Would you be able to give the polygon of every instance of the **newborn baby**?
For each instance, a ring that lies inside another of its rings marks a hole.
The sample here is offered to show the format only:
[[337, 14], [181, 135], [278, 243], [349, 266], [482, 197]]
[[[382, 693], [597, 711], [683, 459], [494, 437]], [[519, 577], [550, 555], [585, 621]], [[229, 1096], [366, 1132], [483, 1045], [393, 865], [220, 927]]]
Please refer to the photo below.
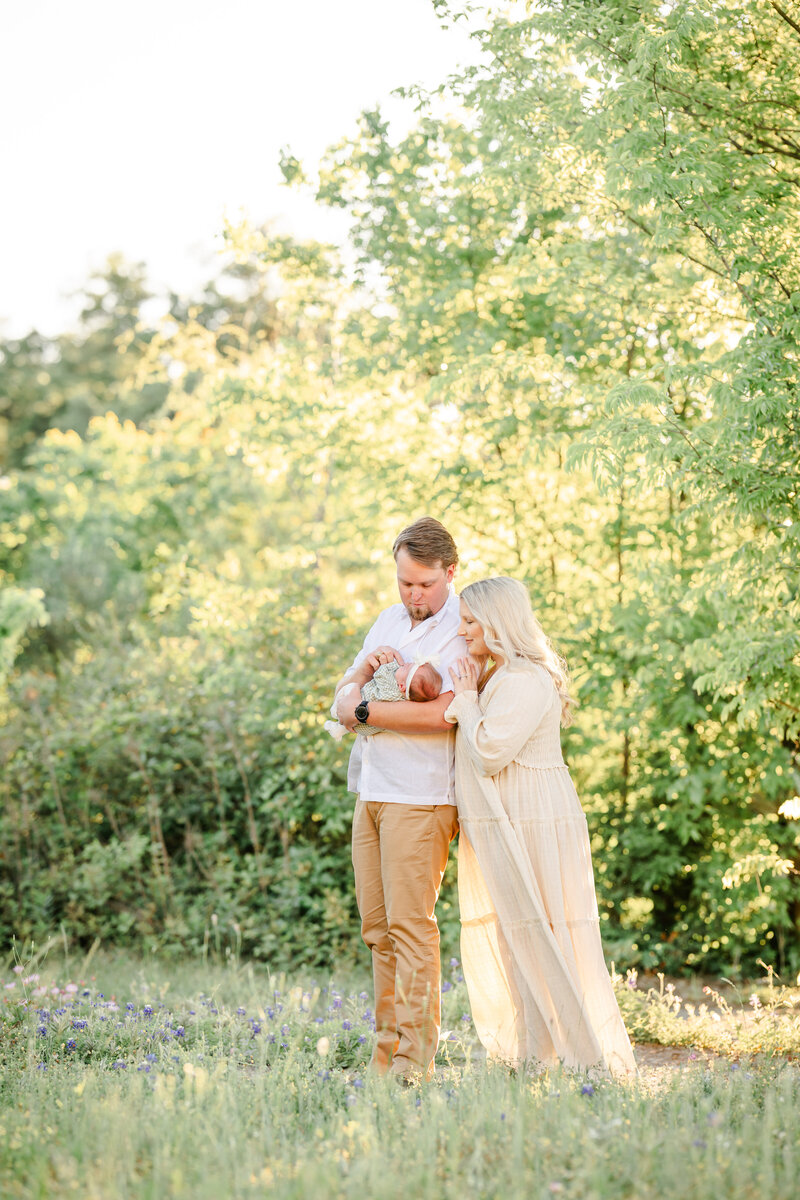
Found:
[[[398, 664], [395, 660], [379, 665], [372, 678], [361, 688], [361, 700], [366, 701], [394, 701], [406, 699], [417, 702], [423, 702], [437, 698], [441, 691], [442, 677], [431, 662]], [[347, 733], [347, 728], [336, 721], [326, 721], [324, 727], [337, 741]], [[355, 732], [364, 735], [371, 735], [381, 731], [378, 727], [361, 724], [356, 726]], [[339, 692], [337, 699], [346, 691], [357, 685], [347, 684]], [[335, 717], [335, 704], [331, 711]]]

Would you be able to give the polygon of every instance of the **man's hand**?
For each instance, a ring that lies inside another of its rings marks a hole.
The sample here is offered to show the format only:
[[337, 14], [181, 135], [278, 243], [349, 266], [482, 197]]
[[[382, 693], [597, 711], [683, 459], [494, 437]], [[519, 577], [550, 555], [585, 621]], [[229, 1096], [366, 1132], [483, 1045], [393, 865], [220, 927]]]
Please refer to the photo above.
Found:
[[[355, 682], [359, 689], [372, 679], [375, 672], [380, 665], [393, 660], [402, 666], [403, 660], [398, 651], [389, 646], [382, 646], [370, 652], [355, 670], [347, 676], [347, 682]], [[337, 692], [342, 685], [337, 685]]]
[[339, 722], [352, 732], [358, 723], [355, 717], [355, 709], [360, 701], [360, 692], [358, 688], [347, 689], [344, 695], [339, 695], [336, 705], [336, 714]]
[[398, 651], [390, 646], [385, 645], [377, 648], [368, 654], [365, 661], [370, 665], [373, 673], [380, 665], [394, 660], [401, 666], [404, 660]]

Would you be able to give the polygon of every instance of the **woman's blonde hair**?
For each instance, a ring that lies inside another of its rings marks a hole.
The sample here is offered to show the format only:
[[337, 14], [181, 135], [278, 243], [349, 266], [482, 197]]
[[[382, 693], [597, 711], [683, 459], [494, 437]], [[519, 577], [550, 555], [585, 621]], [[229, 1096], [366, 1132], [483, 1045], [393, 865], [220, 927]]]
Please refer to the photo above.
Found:
[[569, 693], [569, 679], [566, 663], [552, 647], [532, 609], [528, 590], [521, 582], [510, 577], [500, 576], [478, 581], [465, 587], [460, 594], [460, 598], [483, 628], [484, 639], [490, 652], [501, 656], [511, 671], [524, 661], [539, 664], [550, 674], [561, 701], [561, 723], [566, 726], [572, 722], [571, 706], [575, 703]]

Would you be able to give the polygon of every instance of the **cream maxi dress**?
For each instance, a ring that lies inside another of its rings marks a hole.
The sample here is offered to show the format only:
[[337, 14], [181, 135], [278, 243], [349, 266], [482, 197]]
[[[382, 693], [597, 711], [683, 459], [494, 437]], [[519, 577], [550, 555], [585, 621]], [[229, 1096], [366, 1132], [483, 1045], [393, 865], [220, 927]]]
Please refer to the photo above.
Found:
[[617, 1076], [636, 1072], [635, 1062], [602, 953], [587, 824], [559, 745], [561, 702], [547, 670], [528, 662], [498, 669], [480, 694], [474, 691], [456, 695], [444, 716], [458, 727], [456, 743], [456, 790], [460, 827], [458, 885], [462, 925], [462, 960], [476, 1031], [490, 1056], [513, 1062], [530, 1060], [582, 1069], [601, 1066]]

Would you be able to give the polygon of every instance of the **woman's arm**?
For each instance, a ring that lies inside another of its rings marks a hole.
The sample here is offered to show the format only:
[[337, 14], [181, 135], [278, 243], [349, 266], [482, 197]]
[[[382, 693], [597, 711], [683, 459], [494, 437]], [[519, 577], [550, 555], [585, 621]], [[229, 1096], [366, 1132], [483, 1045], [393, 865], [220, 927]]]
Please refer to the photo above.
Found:
[[481, 711], [476, 691], [466, 691], [455, 697], [448, 710], [448, 721], [459, 723], [459, 738], [464, 739], [471, 760], [481, 775], [495, 775], [511, 762], [536, 730], [545, 714], [558, 697], [551, 679], [544, 670], [524, 671], [505, 671], [488, 685], [485, 711]]

